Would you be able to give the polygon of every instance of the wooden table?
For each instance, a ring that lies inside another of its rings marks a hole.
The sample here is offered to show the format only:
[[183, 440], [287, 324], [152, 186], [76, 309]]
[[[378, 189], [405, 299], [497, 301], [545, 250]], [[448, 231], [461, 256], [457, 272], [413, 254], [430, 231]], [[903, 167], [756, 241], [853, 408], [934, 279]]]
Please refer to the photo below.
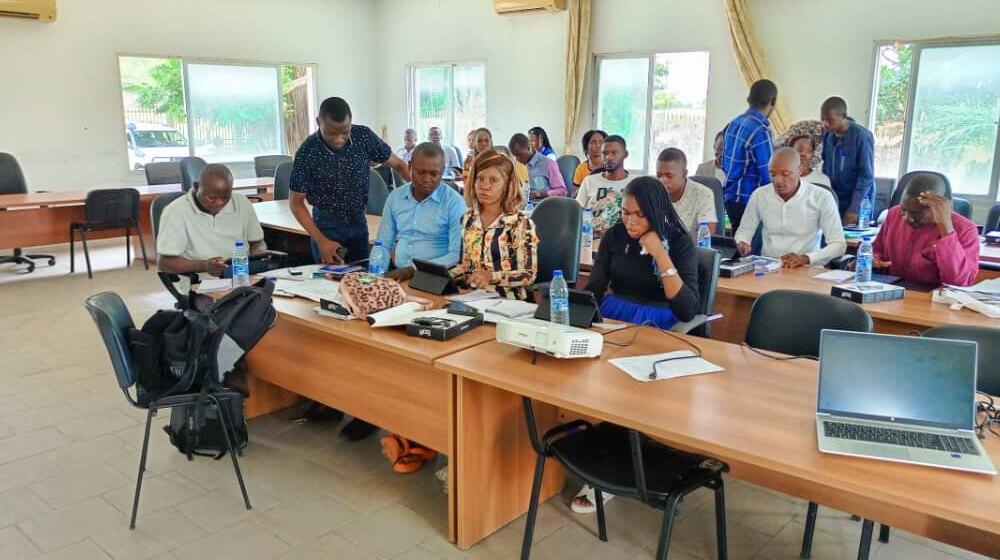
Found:
[[[832, 282], [814, 279], [813, 276], [827, 271], [823, 269], [810, 267], [797, 269], [783, 269], [778, 272], [761, 277], [747, 274], [734, 278], [720, 278], [716, 297], [715, 312], [723, 314], [723, 318], [714, 322], [712, 329], [714, 339], [737, 343], [743, 340], [749, 318], [750, 308], [757, 297], [766, 292], [779, 289], [803, 290], [829, 294]], [[961, 324], [1000, 327], [1000, 322], [969, 310], [952, 311], [948, 305], [932, 303], [930, 293], [907, 290], [902, 300], [867, 304], [863, 306], [875, 320], [876, 332], [907, 334], [912, 331], [923, 331], [942, 324]]]
[[[291, 212], [288, 199], [262, 202], [252, 205], [264, 230], [266, 243], [270, 249], [279, 250], [289, 254], [289, 266], [296, 266], [313, 262], [310, 241], [307, 233]], [[381, 220], [380, 216], [366, 215], [370, 240], [375, 240]]]
[[[623, 348], [606, 345], [600, 359], [560, 360], [542, 355], [534, 366], [527, 351], [490, 341], [438, 360], [438, 367], [457, 375], [459, 423], [492, 426], [518, 422], [520, 394], [536, 399], [536, 410], [549, 412], [556, 407], [632, 428], [686, 450], [704, 453], [729, 463], [735, 477], [994, 557], [1000, 556], [1000, 518], [995, 511], [1000, 499], [1000, 477], [818, 453], [814, 418], [817, 393], [817, 363], [805, 361], [774, 361], [727, 343], [691, 337], [708, 360], [725, 368], [725, 372], [650, 383], [638, 383], [606, 362], [609, 358], [656, 353], [686, 348], [682, 343], [645, 328], [631, 346]], [[516, 438], [510, 431], [483, 430], [478, 446], [458, 456], [458, 486], [489, 480], [507, 482], [480, 485], [476, 495], [458, 495], [458, 501], [492, 501], [503, 506], [488, 518], [464, 520], [459, 527], [458, 546], [481, 539], [526, 509], [532, 473], [510, 472], [517, 460], [531, 452], [526, 433]], [[988, 436], [984, 443], [994, 462], [1000, 463], [1000, 437]], [[506, 403], [501, 407], [476, 407], [481, 402]]]
[[[318, 315], [313, 309], [317, 304], [306, 300], [274, 298], [278, 314], [275, 326], [247, 356], [251, 395], [246, 404], [246, 415], [251, 417], [281, 409], [294, 403], [300, 395], [336, 408], [390, 431], [419, 442], [449, 456], [449, 538], [454, 541], [465, 525], [491, 513], [492, 502], [475, 499], [486, 485], [506, 481], [505, 476], [495, 481], [457, 477], [462, 458], [477, 453], [467, 450], [483, 444], [487, 436], [479, 431], [480, 426], [456, 420], [468, 411], [456, 404], [457, 388], [454, 377], [434, 367], [435, 362], [448, 355], [493, 340], [496, 332], [492, 325], [483, 325], [449, 341], [443, 342], [408, 336], [399, 328], [371, 328], [366, 322], [358, 320], [346, 321]], [[498, 428], [514, 437], [525, 436], [524, 425], [512, 416], [509, 424]], [[534, 456], [526, 455], [518, 460], [502, 456], [495, 459], [524, 465], [529, 484]], [[561, 473], [553, 472], [546, 487], [548, 496], [557, 493], [562, 487]], [[413, 294], [431, 299], [440, 307], [444, 299], [421, 292]], [[521, 501], [521, 494], [510, 497]]]
[[[70, 223], [84, 221], [84, 203], [88, 192], [93, 189], [0, 195], [0, 250], [68, 243]], [[148, 258], [154, 260], [156, 256], [150, 218], [150, 207], [153, 200], [161, 194], [181, 191], [181, 184], [162, 185], [133, 187], [140, 192], [140, 225], [146, 244]], [[238, 179], [234, 185], [234, 190], [260, 192], [273, 188], [273, 178]], [[89, 239], [120, 237], [125, 233], [120, 230], [107, 230], [90, 233]], [[136, 255], [142, 254], [136, 244]]]

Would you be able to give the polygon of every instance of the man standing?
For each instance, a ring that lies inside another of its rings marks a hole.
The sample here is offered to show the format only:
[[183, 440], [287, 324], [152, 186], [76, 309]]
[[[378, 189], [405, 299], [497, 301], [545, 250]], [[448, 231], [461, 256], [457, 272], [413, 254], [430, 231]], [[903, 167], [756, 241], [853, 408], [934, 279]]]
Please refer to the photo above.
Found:
[[409, 165], [411, 155], [417, 143], [417, 132], [411, 128], [407, 128], [404, 133], [404, 144], [396, 149], [396, 155], [403, 161]]
[[[352, 124], [352, 113], [346, 100], [331, 96], [322, 102], [317, 120], [319, 130], [304, 141], [296, 153], [291, 174], [289, 204], [293, 214], [311, 237], [313, 257], [318, 262], [338, 264], [367, 258], [369, 253], [369, 235], [365, 214], [371, 165], [388, 162], [406, 181], [410, 176], [408, 167], [375, 133], [365, 126]], [[349, 440], [361, 440], [377, 430], [375, 426], [356, 418], [342, 428], [341, 435]], [[312, 212], [306, 207], [306, 200], [312, 205]], [[331, 417], [342, 414], [335, 410]]]
[[772, 152], [772, 138], [768, 118], [775, 108], [777, 93], [777, 86], [771, 80], [763, 79], [752, 83], [747, 100], [748, 109], [729, 123], [725, 129], [722, 157], [722, 168], [726, 174], [724, 193], [726, 210], [734, 229], [738, 228], [748, 201], [755, 189], [771, 182], [768, 165]]
[[530, 199], [539, 200], [552, 196], [565, 196], [567, 192], [564, 180], [555, 161], [543, 155], [531, 147], [530, 139], [522, 133], [515, 133], [509, 141], [508, 147], [512, 154], [519, 162], [527, 167], [528, 173], [528, 181], [530, 192]]
[[821, 117], [824, 127], [822, 158], [823, 158], [822, 171], [831, 179], [832, 187], [838, 198], [838, 206], [844, 225], [857, 224], [860, 202], [867, 197], [870, 201], [874, 196], [875, 191], [874, 170], [874, 139], [872, 133], [847, 115], [847, 106], [845, 100], [839, 97], [830, 97], [821, 105]]
[[387, 199], [377, 237], [387, 251], [393, 254], [394, 269], [385, 275], [400, 280], [407, 280], [414, 274], [413, 259], [433, 261], [448, 267], [455, 265], [461, 257], [462, 239], [461, 218], [466, 209], [464, 197], [442, 181], [445, 155], [440, 145], [429, 142], [418, 144], [413, 151], [410, 166], [412, 181], [392, 191]]
[[441, 128], [435, 126], [430, 128], [428, 132], [428, 141], [441, 147], [444, 153], [444, 163], [445, 167], [444, 172], [444, 177], [449, 178], [460, 177], [462, 170], [462, 158], [458, 148], [441, 142], [442, 136]]
[[[844, 254], [846, 243], [833, 194], [822, 187], [800, 180], [800, 159], [798, 153], [790, 147], [783, 147], [776, 151], [771, 158], [770, 171], [773, 183], [756, 190], [750, 197], [742, 223], [735, 236], [740, 253], [746, 256], [751, 250], [751, 243], [758, 226], [762, 226], [762, 256], [781, 259], [783, 267], [794, 268], [825, 263]], [[823, 237], [827, 245], [820, 247]]]

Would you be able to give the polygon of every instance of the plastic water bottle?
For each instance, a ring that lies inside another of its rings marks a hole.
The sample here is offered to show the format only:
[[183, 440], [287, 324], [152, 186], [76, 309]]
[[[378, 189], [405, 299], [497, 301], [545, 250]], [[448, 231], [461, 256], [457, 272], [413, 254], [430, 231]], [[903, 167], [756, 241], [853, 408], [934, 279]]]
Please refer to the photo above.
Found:
[[384, 248], [380, 240], [376, 240], [370, 252], [368, 271], [371, 274], [378, 276], [384, 276], [388, 268], [388, 263], [389, 257], [388, 253]]
[[860, 228], [867, 228], [871, 220], [872, 208], [872, 202], [866, 197], [862, 199], [859, 207], [858, 218], [858, 222], [857, 226]]
[[855, 278], [855, 282], [870, 282], [872, 276], [873, 258], [873, 248], [870, 236], [866, 236], [862, 240], [857, 251], [856, 257]]
[[753, 262], [754, 264], [754, 275], [759, 277], [760, 276], [764, 276], [768, 273], [767, 266], [767, 261], [763, 259], [759, 258], [755, 258]]
[[584, 209], [581, 228], [581, 244], [580, 261], [584, 264], [592, 264], [592, 258], [594, 231], [594, 221], [593, 212], [591, 206]]
[[244, 241], [239, 240], [235, 242], [235, 247], [231, 257], [231, 262], [232, 284], [233, 288], [250, 285], [249, 274], [249, 259], [248, 250]]
[[699, 227], [697, 231], [697, 246], [708, 249], [711, 249], [711, 231], [708, 225], [708, 221], [703, 220], [699, 222]]
[[562, 270], [554, 270], [553, 275], [549, 290], [550, 308], [550, 321], [554, 323], [565, 325], [569, 325], [569, 292], [567, 284], [563, 276]]

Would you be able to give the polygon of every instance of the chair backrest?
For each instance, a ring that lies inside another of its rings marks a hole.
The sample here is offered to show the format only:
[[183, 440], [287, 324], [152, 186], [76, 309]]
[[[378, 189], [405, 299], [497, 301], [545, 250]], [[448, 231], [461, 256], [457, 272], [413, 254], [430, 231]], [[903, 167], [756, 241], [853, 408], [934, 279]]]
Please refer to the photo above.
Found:
[[395, 168], [390, 167], [395, 187], [399, 187], [407, 183], [406, 182], [401, 175], [397, 172]]
[[818, 357], [820, 336], [822, 329], [835, 329], [862, 332], [871, 332], [873, 328], [872, 317], [860, 306], [847, 300], [820, 293], [792, 290], [774, 290], [763, 294], [757, 298], [752, 307], [744, 342], [755, 348], [783, 353], [788, 355]]
[[[717, 250], [696, 247], [699, 295], [701, 306], [700, 313], [710, 317], [714, 306], [718, 283], [721, 255]], [[693, 330], [692, 333], [707, 337], [711, 337], [711, 322]]]
[[146, 180], [148, 185], [174, 184], [182, 182], [181, 165], [179, 162], [151, 162], [144, 165]]
[[995, 203], [989, 209], [986, 221], [983, 228], [983, 234], [996, 230], [1000, 230], [1000, 203]]
[[915, 178], [923, 176], [932, 176], [940, 178], [944, 180], [946, 195], [951, 196], [952, 192], [949, 179], [944, 174], [934, 171], [911, 171], [903, 175], [896, 184], [891, 197], [889, 207], [900, 205], [902, 194], [908, 186]]
[[538, 204], [532, 214], [532, 220], [535, 224], [539, 241], [537, 249], [537, 272], [535, 283], [551, 282], [553, 270], [561, 269], [568, 284], [576, 283], [578, 274], [580, 255], [582, 216], [583, 210], [575, 200], [565, 197], [548, 197]]
[[512, 158], [512, 154], [507, 146], [500, 145], [496, 145], [493, 147], [496, 152], [502, 153]]
[[557, 158], [557, 164], [567, 189], [567, 196], [573, 196], [573, 177], [576, 169], [580, 164], [580, 160], [576, 155], [568, 154]]
[[100, 333], [115, 373], [120, 388], [126, 391], [136, 383], [136, 373], [133, 366], [128, 338], [128, 330], [135, 326], [133, 319], [121, 297], [113, 292], [103, 292], [89, 297], [85, 300], [85, 307], [90, 314]]
[[85, 218], [88, 223], [110, 225], [138, 225], [140, 204], [140, 196], [138, 190], [134, 188], [118, 188], [114, 189], [96, 189], [88, 192], [85, 201]]
[[891, 177], [875, 177], [876, 191], [873, 204], [872, 218], [879, 216], [882, 212], [890, 207], [891, 200], [896, 183], [896, 179]]
[[290, 192], [290, 180], [293, 164], [291, 161], [279, 163], [274, 173], [274, 200], [284, 200], [289, 198]]
[[398, 186], [395, 182], [395, 178], [393, 173], [393, 169], [388, 164], [384, 163], [373, 168], [380, 176], [388, 189], [391, 191]]
[[154, 241], [158, 235], [160, 219], [165, 208], [176, 199], [186, 194], [182, 192], [163, 193], [156, 197], [151, 204], [150, 213], [151, 211], [151, 223]]
[[19, 164], [14, 156], [8, 153], [0, 152], [0, 194], [22, 194], [27, 193], [27, 186], [25, 177]]
[[952, 197], [953, 206], [953, 210], [957, 213], [968, 219], [972, 219], [972, 207], [970, 201], [967, 199], [959, 197]]
[[977, 342], [978, 349], [977, 386], [978, 390], [991, 395], [1000, 395], [1000, 329], [988, 327], [957, 325], [942, 325], [931, 329], [923, 333], [924, 337], [971, 341]]
[[272, 155], [256, 156], [254, 159], [255, 173], [257, 177], [274, 177], [276, 172], [277, 166], [285, 162], [289, 162], [293, 161], [293, 157], [286, 155]]
[[183, 192], [191, 189], [194, 183], [199, 180], [202, 171], [207, 164], [201, 157], [187, 157], [180, 160], [181, 172], [181, 183]]
[[690, 177], [691, 180], [706, 186], [712, 190], [714, 197], [715, 208], [717, 216], [718, 222], [717, 232], [721, 232], [725, 221], [725, 209], [723, 187], [718, 178], [709, 176], [695, 175]]
[[370, 170], [368, 200], [366, 210], [366, 214], [381, 216], [389, 191], [387, 186], [380, 174], [374, 170]]

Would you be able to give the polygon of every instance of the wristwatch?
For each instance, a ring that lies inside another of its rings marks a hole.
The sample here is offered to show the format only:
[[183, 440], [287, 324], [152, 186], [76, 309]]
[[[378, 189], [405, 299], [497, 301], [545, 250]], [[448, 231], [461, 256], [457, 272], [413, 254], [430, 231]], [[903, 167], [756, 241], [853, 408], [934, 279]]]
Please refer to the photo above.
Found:
[[678, 272], [676, 268], [672, 267], [667, 269], [660, 273], [660, 278], [667, 277], [677, 276]]

